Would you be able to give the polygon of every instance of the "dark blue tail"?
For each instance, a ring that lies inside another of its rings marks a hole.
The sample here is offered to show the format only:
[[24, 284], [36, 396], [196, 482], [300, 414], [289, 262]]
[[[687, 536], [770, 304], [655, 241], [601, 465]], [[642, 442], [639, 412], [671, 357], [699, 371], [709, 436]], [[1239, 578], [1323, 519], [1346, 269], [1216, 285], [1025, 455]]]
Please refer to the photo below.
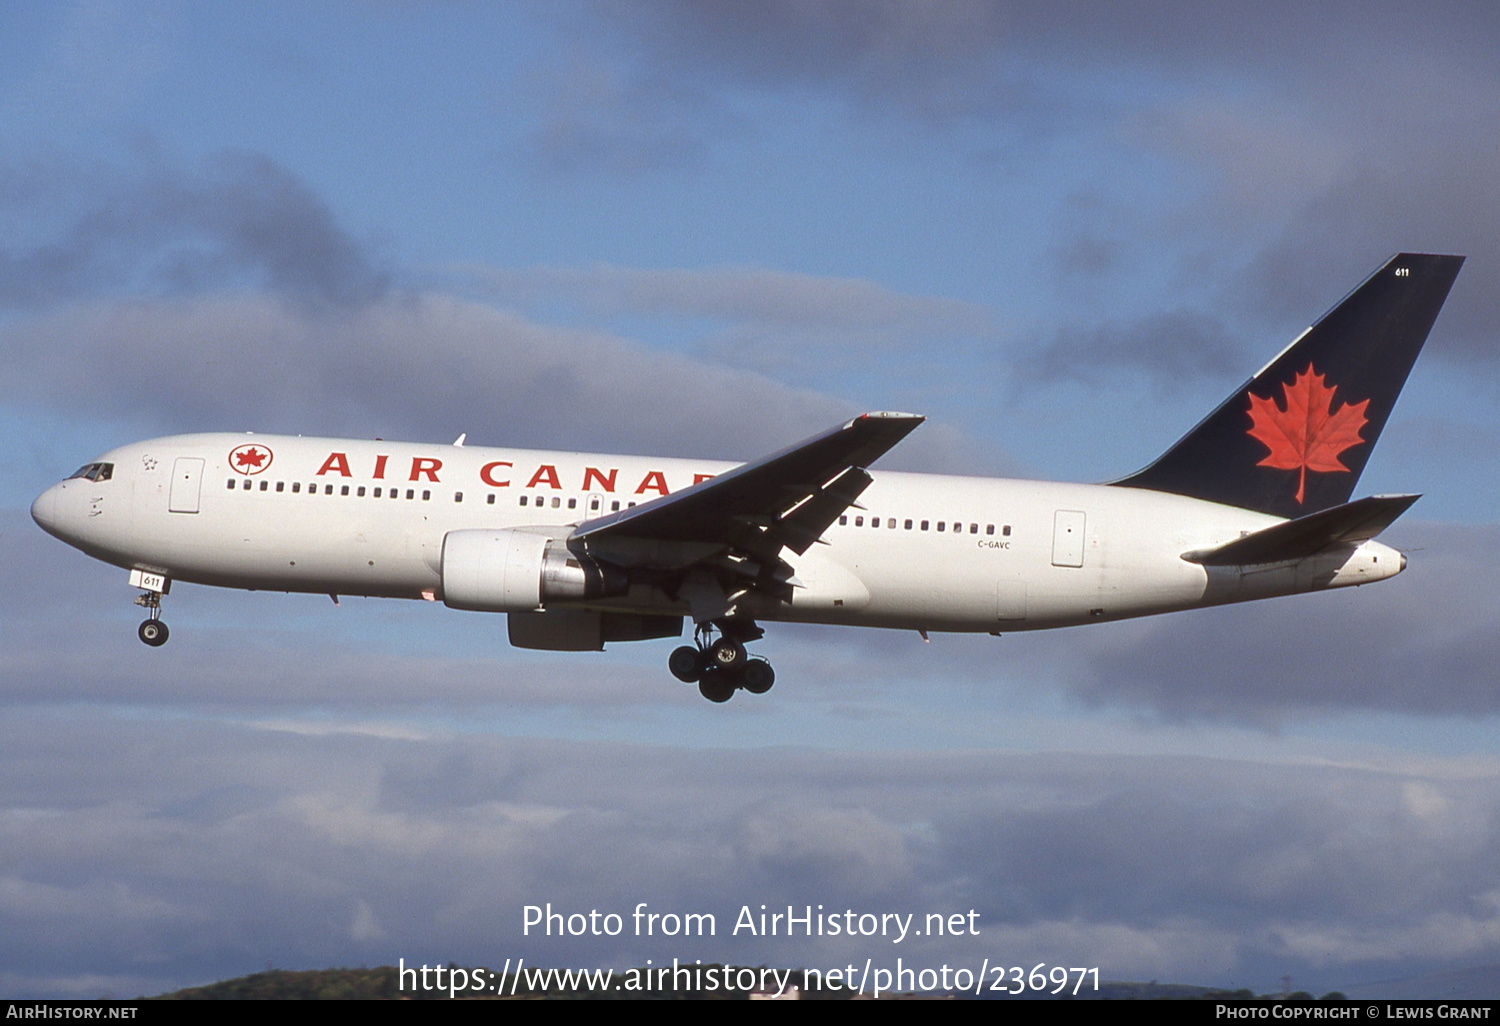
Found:
[[1465, 258], [1459, 256], [1399, 254], [1364, 282], [1149, 467], [1114, 484], [1178, 494], [1293, 519], [1347, 502]]

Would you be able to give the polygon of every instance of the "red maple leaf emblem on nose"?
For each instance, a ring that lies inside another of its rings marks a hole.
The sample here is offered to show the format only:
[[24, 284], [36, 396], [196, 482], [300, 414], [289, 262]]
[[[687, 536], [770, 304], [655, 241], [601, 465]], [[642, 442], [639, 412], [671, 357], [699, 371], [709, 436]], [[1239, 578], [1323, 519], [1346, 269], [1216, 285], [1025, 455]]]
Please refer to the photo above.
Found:
[[1309, 362], [1307, 369], [1296, 376], [1290, 384], [1283, 384], [1284, 407], [1271, 398], [1249, 395], [1252, 426], [1247, 433], [1268, 447], [1270, 453], [1256, 465], [1300, 471], [1296, 500], [1300, 505], [1304, 500], [1306, 472], [1349, 472], [1338, 457], [1347, 449], [1365, 442], [1359, 431], [1369, 422], [1364, 414], [1370, 400], [1332, 407], [1337, 386], [1329, 387]]

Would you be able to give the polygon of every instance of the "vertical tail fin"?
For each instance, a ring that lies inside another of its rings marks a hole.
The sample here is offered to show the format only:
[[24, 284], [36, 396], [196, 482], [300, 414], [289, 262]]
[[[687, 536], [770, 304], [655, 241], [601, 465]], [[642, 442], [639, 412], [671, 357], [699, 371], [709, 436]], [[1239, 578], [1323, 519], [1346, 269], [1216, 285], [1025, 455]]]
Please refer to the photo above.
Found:
[[1347, 502], [1465, 258], [1460, 256], [1398, 254], [1372, 275], [1150, 466], [1114, 484], [1179, 494], [1289, 518], [1298, 517]]

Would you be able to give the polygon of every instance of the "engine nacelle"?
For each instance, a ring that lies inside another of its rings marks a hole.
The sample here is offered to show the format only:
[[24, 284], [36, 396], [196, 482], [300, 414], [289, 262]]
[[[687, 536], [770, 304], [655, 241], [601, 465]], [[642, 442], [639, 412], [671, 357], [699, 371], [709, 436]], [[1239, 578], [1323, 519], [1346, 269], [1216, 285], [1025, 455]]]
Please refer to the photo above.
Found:
[[441, 564], [444, 603], [453, 608], [489, 612], [532, 612], [545, 609], [548, 602], [588, 600], [622, 594], [628, 590], [628, 578], [621, 568], [570, 552], [564, 542], [555, 537], [556, 528], [462, 529], [444, 536]]

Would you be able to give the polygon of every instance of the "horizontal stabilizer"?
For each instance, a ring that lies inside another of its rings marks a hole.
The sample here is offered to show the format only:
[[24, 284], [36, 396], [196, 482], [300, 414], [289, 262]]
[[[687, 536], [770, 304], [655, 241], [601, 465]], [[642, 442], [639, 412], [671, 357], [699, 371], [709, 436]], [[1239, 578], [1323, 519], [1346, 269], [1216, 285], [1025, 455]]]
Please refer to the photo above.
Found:
[[1183, 553], [1182, 559], [1207, 566], [1227, 566], [1263, 564], [1301, 559], [1337, 546], [1355, 546], [1377, 536], [1409, 508], [1420, 495], [1390, 495], [1368, 497], [1275, 525], [1214, 548]]

